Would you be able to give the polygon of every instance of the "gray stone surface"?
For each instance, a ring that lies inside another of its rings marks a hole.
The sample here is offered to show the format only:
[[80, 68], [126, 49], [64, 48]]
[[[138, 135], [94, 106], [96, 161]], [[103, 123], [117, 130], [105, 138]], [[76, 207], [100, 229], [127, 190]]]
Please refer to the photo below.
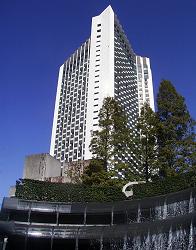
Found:
[[39, 154], [31, 155], [27, 156], [25, 160], [25, 164], [23, 174], [23, 178], [29, 179], [42, 180], [49, 177], [54, 177], [61, 176], [61, 166], [60, 162], [50, 155], [51, 154], [45, 153], [41, 153], [43, 154]]
[[15, 197], [16, 187], [17, 186], [10, 186], [9, 192], [8, 196], [9, 194], [9, 197]]
[[69, 177], [65, 176], [59, 176], [57, 177], [49, 177], [44, 179], [45, 181], [59, 183], [71, 183], [71, 179]]

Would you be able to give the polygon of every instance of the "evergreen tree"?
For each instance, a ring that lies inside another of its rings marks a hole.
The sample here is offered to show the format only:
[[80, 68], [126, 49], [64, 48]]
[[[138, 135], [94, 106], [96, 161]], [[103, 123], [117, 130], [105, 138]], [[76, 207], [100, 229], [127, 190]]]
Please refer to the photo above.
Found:
[[107, 172], [104, 168], [104, 163], [102, 160], [96, 159], [92, 159], [90, 162], [89, 166], [84, 170], [84, 172], [82, 176], [82, 180], [83, 184], [91, 186], [94, 185], [102, 185], [106, 184], [109, 178]]
[[156, 115], [147, 103], [142, 107], [140, 116], [138, 119], [137, 127], [139, 134], [138, 132], [138, 137], [135, 141], [135, 145], [137, 145], [135, 153], [137, 154], [137, 157], [140, 161], [141, 166], [139, 170], [145, 177], [145, 178], [148, 183], [149, 178], [153, 175], [157, 173], [158, 168], [157, 161], [157, 132], [159, 124], [158, 120]]
[[96, 158], [101, 159], [104, 163], [104, 170], [111, 170], [115, 168], [119, 164], [121, 164], [122, 157], [126, 150], [129, 142], [130, 131], [127, 125], [127, 120], [126, 116], [117, 101], [110, 97], [104, 99], [102, 108], [101, 108], [98, 116], [99, 118], [99, 130], [92, 132], [92, 139], [90, 145], [90, 149], [93, 154]]
[[161, 123], [158, 135], [159, 161], [162, 171], [163, 175], [175, 174], [177, 170], [181, 172], [195, 166], [196, 156], [195, 154], [196, 150], [195, 138], [194, 127], [195, 123], [188, 112], [187, 107], [185, 103], [185, 99], [178, 93], [170, 81], [163, 80], [160, 85], [158, 94], [157, 99], [158, 117]]
[[84, 185], [93, 186], [93, 185], [110, 186], [119, 186], [119, 188], [122, 188], [122, 184], [123, 186], [124, 184], [121, 180], [117, 179], [111, 178], [111, 174], [110, 171], [106, 171], [104, 168], [104, 163], [102, 160], [98, 159], [92, 159], [90, 162], [89, 166], [84, 170], [84, 174], [82, 176], [82, 181]]

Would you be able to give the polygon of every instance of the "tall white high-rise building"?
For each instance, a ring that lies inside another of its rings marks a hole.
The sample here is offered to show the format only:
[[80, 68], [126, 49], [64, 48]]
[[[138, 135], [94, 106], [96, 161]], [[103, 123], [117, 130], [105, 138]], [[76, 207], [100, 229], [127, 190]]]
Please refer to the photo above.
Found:
[[[138, 90], [140, 86], [139, 82], [142, 81], [142, 90], [145, 91], [146, 75], [146, 66], [147, 64], [149, 93], [153, 93], [152, 88], [152, 80], [149, 59], [140, 57], [136, 60], [136, 56], [118, 20], [111, 7], [109, 5], [100, 15], [92, 18], [91, 34], [90, 38], [67, 59], [64, 64], [60, 67], [55, 107], [52, 134], [51, 141], [50, 154], [61, 161], [61, 163], [79, 160], [86, 160], [92, 157], [89, 147], [91, 139], [91, 132], [98, 129], [98, 113], [103, 103], [104, 98], [108, 96], [113, 97], [121, 104], [128, 117], [128, 125], [132, 128], [134, 128], [139, 112], [141, 100]], [[154, 107], [153, 95], [149, 94], [149, 103]], [[146, 93], [146, 99], [141, 99], [148, 101]], [[141, 74], [137, 71], [141, 69]]]
[[150, 62], [149, 58], [146, 57], [136, 56], [137, 77], [138, 91], [139, 110], [139, 112], [144, 104], [144, 103], [148, 103], [154, 112], [155, 111], [154, 102], [153, 88], [152, 79], [152, 75], [150, 66]]

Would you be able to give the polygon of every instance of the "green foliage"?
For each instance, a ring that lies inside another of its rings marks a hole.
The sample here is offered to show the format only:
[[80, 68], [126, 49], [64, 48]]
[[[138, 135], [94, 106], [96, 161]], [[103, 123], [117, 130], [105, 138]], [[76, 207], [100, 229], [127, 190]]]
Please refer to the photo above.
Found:
[[[112, 186], [101, 186], [93, 185], [91, 186], [66, 183], [53, 183], [34, 180], [26, 179], [20, 179], [16, 184], [16, 197], [22, 199], [34, 200], [56, 202], [87, 202], [96, 201], [100, 202], [107, 201], [112, 201], [125, 200], [126, 198], [122, 192], [122, 187], [114, 185]], [[178, 176], [166, 177], [168, 178], [154, 180], [154, 182], [150, 182], [133, 186], [133, 192], [134, 194], [133, 199], [137, 199], [167, 194], [167, 193], [176, 192], [192, 187], [196, 187], [196, 177], [195, 172], [189, 172], [189, 173], [177, 175]]]
[[104, 99], [102, 108], [101, 108], [98, 116], [99, 118], [99, 130], [92, 133], [92, 138], [90, 146], [90, 149], [93, 154], [95, 158], [102, 160], [104, 164], [104, 170], [107, 170], [107, 174], [106, 171], [104, 177], [104, 172], [97, 174], [95, 173], [88, 177], [88, 181], [89, 183], [91, 176], [92, 178], [91, 184], [93, 181], [100, 182], [96, 179], [95, 181], [96, 174], [101, 183], [112, 183], [123, 183], [127, 180], [131, 181], [132, 180], [138, 179], [138, 176], [133, 174], [133, 167], [130, 162], [124, 163], [124, 159], [126, 154], [131, 151], [131, 147], [134, 147], [131, 143], [131, 132], [127, 124], [127, 118], [122, 108], [114, 98], [108, 97]]
[[159, 92], [157, 97], [158, 117], [161, 123], [158, 133], [159, 162], [161, 169], [161, 175], [171, 175], [175, 174], [176, 170], [182, 172], [190, 168], [195, 166], [196, 162], [196, 146], [194, 128], [195, 123], [191, 117], [187, 109], [184, 98], [178, 93], [170, 81], [163, 80], [160, 85]]
[[99, 159], [92, 159], [88, 167], [86, 168], [82, 177], [82, 182], [84, 185], [93, 186], [116, 186], [122, 187], [123, 183], [124, 184], [121, 180], [117, 179], [112, 179], [111, 171], [109, 171], [105, 170], [104, 163], [104, 161]]
[[84, 173], [89, 176], [93, 174], [94, 173], [98, 173], [103, 171], [103, 172], [107, 170], [104, 167], [104, 161], [100, 159], [92, 159], [90, 162], [90, 163], [86, 169], [85, 169]]
[[16, 197], [23, 199], [34, 200], [60, 202], [80, 202], [101, 201], [99, 202], [106, 201], [114, 201], [126, 199], [124, 195], [118, 187], [114, 186], [90, 186], [78, 184], [64, 183], [53, 183], [27, 179], [21, 179], [16, 182]]
[[135, 149], [135, 154], [141, 163], [141, 167], [139, 169], [141, 173], [145, 176], [146, 181], [157, 172], [158, 168], [157, 163], [157, 133], [159, 125], [159, 120], [158, 120], [156, 115], [147, 103], [142, 107], [140, 116], [138, 119], [137, 126], [138, 132], [139, 130], [138, 138], [135, 138], [135, 143], [137, 146], [136, 151]]
[[134, 169], [137, 167], [138, 167], [135, 162], [134, 162], [130, 160], [129, 162], [122, 162], [115, 165], [114, 169], [110, 171], [111, 176], [117, 181], [120, 183], [125, 184], [128, 182], [133, 181], [143, 180], [143, 179], [142, 175], [138, 173], [139, 172]]
[[130, 132], [127, 126], [127, 119], [122, 109], [118, 103], [112, 97], [108, 97], [104, 99], [102, 108], [101, 108], [98, 116], [99, 120], [99, 130], [92, 132], [92, 139], [90, 145], [90, 149], [93, 154], [96, 158], [101, 159], [104, 163], [104, 169], [110, 169], [110, 167], [121, 162], [120, 160], [128, 145]]
[[96, 185], [105, 185], [108, 179], [108, 175], [106, 170], [105, 169], [104, 165], [104, 161], [99, 159], [92, 159], [90, 162], [89, 166], [85, 169], [82, 178], [82, 183], [85, 185], [91, 186]]
[[177, 192], [188, 188], [195, 187], [196, 187], [196, 178], [195, 173], [191, 172], [189, 173], [183, 174], [169, 177], [151, 182], [146, 183], [133, 186], [133, 199], [139, 199], [147, 197], [156, 196], [162, 195], [174, 192]]

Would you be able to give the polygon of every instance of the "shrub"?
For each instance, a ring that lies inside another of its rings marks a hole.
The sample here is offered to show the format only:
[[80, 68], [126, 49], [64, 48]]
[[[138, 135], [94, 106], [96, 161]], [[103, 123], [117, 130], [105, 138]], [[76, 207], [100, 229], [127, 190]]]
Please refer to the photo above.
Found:
[[[60, 202], [86, 202], [99, 201], [97, 202], [114, 201], [123, 200], [127, 199], [121, 190], [122, 190], [120, 186], [103, 186], [97, 185], [90, 186], [82, 184], [60, 183], [54, 183], [34, 180], [26, 179], [20, 179], [16, 184], [16, 197], [23, 199], [34, 200]], [[133, 188], [133, 199], [138, 199], [155, 196], [162, 195], [169, 193], [176, 192], [192, 187], [196, 187], [196, 178], [194, 172], [181, 175], [170, 177], [152, 182], [142, 184], [134, 185]]]
[[32, 200], [50, 201], [59, 202], [80, 202], [101, 201], [99, 202], [106, 201], [110, 201], [123, 200], [126, 198], [119, 188], [115, 186], [89, 186], [80, 184], [62, 183], [54, 183], [34, 180], [26, 179], [20, 179], [16, 184], [16, 197], [18, 198]]
[[163, 195], [169, 193], [176, 192], [192, 187], [196, 187], [196, 178], [193, 172], [184, 174], [181, 175], [173, 176], [147, 183], [137, 185], [133, 186], [133, 198], [137, 199], [154, 196]]

